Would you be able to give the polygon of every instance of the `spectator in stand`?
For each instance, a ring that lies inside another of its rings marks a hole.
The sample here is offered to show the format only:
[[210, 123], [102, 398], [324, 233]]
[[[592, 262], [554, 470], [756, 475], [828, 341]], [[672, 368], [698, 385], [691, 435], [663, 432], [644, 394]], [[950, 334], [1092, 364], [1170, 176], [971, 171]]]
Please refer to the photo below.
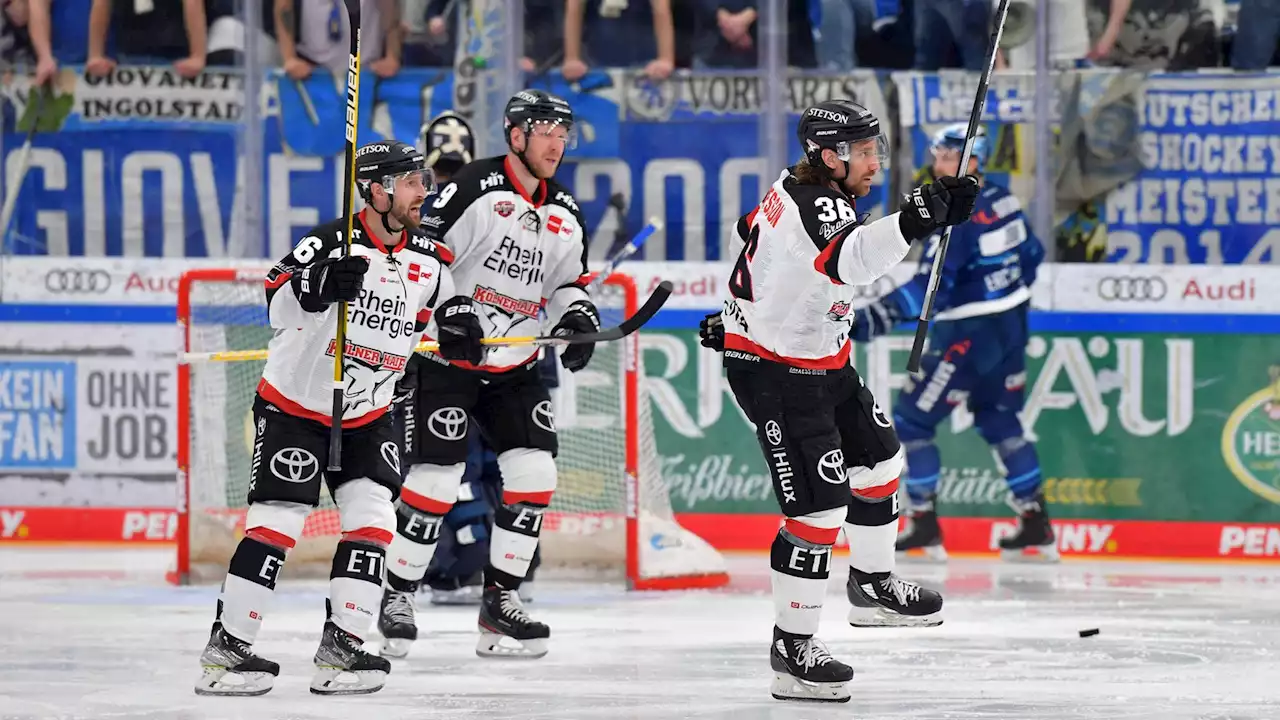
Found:
[[[1079, 0], [1048, 0], [1050, 32], [1049, 54], [1051, 67], [1055, 69], [1067, 69], [1081, 66], [1089, 61], [1101, 59], [1110, 54], [1123, 28], [1132, 0], [1111, 0], [1105, 27], [1091, 47], [1087, 12], [1084, 3]], [[1016, 48], [1000, 51], [997, 65], [998, 69], [1033, 70], [1036, 66], [1037, 50], [1034, 40]]]
[[[699, 41], [701, 46], [695, 56], [695, 66], [709, 68], [754, 68], [758, 66], [759, 54], [757, 32], [758, 0], [701, 0], [699, 26], [703, 29]], [[810, 69], [817, 65], [813, 28], [809, 0], [788, 0], [786, 21], [788, 66]]]
[[[274, 34], [285, 73], [294, 80], [308, 79], [316, 66], [324, 66], [335, 77], [345, 77], [350, 43], [350, 18], [343, 0], [263, 0], [274, 3]], [[361, 53], [362, 67], [383, 78], [394, 76], [400, 70], [403, 33], [398, 0], [361, 0]]]
[[1270, 66], [1276, 54], [1280, 38], [1280, 0], [1240, 0], [1237, 18], [1237, 26], [1231, 51], [1231, 67], [1239, 71], [1250, 71], [1263, 70]]
[[[161, 64], [172, 62], [176, 71], [185, 78], [194, 78], [202, 72], [206, 64], [207, 26], [204, 0], [170, 0], [166, 2], [143, 3], [132, 0], [92, 0], [89, 17], [88, 55], [84, 71], [91, 76], [105, 76], [115, 68], [117, 61], [132, 64]], [[107, 54], [108, 33], [114, 36], [116, 51], [114, 58]]]
[[[466, 0], [406, 0], [406, 25], [408, 33], [405, 50], [405, 65], [433, 67], [448, 67], [454, 65], [456, 49], [455, 34], [461, 14], [468, 11]], [[524, 0], [524, 39], [521, 66], [525, 72], [543, 71], [562, 57], [561, 31], [563, 26], [562, 2], [558, 0]], [[416, 14], [421, 12], [425, 14], [420, 19]]]
[[27, 0], [5, 0], [4, 11], [0, 16], [0, 61], [9, 66], [17, 65], [29, 67], [37, 63], [28, 31], [29, 9]]
[[914, 5], [915, 69], [926, 71], [935, 71], [952, 66], [947, 61], [950, 51], [954, 49], [959, 57], [959, 67], [974, 71], [984, 70], [993, 7], [992, 0], [917, 0]]
[[[566, 0], [565, 7], [562, 74], [567, 81], [580, 80], [588, 71], [588, 61], [602, 67], [644, 67], [645, 74], [652, 80], [665, 80], [674, 71], [676, 58], [675, 31], [670, 0]], [[588, 39], [584, 52], [584, 34]]]
[[1176, 72], [1220, 65], [1220, 53], [1215, 22], [1211, 10], [1201, 4], [1201, 0], [1132, 0], [1128, 3], [1115, 3], [1110, 0], [1089, 0], [1088, 7], [1091, 30], [1100, 38], [1099, 45], [1109, 38], [1107, 31], [1100, 30], [1104, 24], [1110, 29], [1119, 14], [1117, 8], [1127, 7], [1108, 53], [1090, 55], [1098, 64], [1123, 67], [1150, 72]]

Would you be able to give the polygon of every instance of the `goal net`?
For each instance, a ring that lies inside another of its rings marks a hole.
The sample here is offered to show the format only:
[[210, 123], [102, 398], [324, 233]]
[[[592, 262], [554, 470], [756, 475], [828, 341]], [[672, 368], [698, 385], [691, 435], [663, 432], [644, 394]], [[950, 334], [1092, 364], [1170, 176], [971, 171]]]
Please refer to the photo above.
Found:
[[[644, 379], [638, 333], [622, 341], [597, 345], [590, 367], [578, 373], [558, 372], [559, 386], [552, 391], [559, 439], [558, 488], [542, 525], [542, 573], [624, 579], [632, 589], [672, 589], [720, 586], [728, 581], [722, 556], [705, 541], [680, 526], [671, 508], [668, 488], [663, 480]], [[209, 358], [212, 353], [264, 350], [272, 333], [267, 323], [262, 269], [191, 270], [181, 277], [177, 312], [186, 350], [179, 365], [178, 544], [174, 582], [219, 582], [243, 533], [253, 441], [252, 403], [265, 360]], [[285, 576], [326, 576], [340, 530], [337, 510], [325, 489], [285, 567]], [[630, 277], [616, 274], [607, 279], [595, 297], [604, 327], [614, 325], [636, 311], [637, 291]]]

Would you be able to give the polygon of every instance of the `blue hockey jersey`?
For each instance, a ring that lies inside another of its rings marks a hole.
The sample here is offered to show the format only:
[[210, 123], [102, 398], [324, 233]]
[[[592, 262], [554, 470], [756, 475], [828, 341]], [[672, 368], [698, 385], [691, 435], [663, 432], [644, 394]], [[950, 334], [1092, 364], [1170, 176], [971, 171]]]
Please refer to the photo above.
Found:
[[[997, 314], [1017, 307], [1030, 300], [1030, 289], [1044, 254], [1043, 246], [1030, 230], [1017, 197], [1004, 188], [993, 184], [985, 184], [978, 198], [971, 220], [953, 228], [934, 307], [936, 321], [944, 321]], [[919, 317], [942, 231], [938, 230], [931, 238], [914, 277], [881, 300], [904, 320]]]

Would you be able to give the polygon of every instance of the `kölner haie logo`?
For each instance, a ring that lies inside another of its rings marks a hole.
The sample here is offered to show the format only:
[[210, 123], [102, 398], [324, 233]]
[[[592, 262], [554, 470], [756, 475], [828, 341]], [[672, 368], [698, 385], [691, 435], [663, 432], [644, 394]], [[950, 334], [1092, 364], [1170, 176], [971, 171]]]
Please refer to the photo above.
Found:
[[1254, 493], [1280, 505], [1280, 364], [1270, 367], [1270, 384], [1249, 396], [1232, 413], [1225, 424], [1221, 443], [1224, 460], [1237, 479]]

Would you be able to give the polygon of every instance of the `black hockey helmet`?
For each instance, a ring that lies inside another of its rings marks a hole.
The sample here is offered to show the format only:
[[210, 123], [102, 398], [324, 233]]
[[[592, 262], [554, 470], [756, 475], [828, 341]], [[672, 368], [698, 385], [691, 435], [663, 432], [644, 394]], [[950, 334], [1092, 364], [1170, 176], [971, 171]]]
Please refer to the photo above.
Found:
[[509, 148], [511, 143], [511, 130], [518, 126], [528, 134], [535, 125], [563, 126], [569, 132], [569, 140], [566, 149], [571, 151], [576, 145], [576, 129], [573, 111], [568, 102], [562, 98], [542, 90], [534, 89], [527, 89], [518, 92], [510, 98], [504, 110], [504, 134]]
[[398, 232], [390, 227], [388, 216], [391, 210], [390, 205], [385, 211], [377, 210], [372, 203], [372, 183], [379, 183], [388, 195], [394, 197], [396, 179], [412, 173], [421, 173], [422, 184], [428, 193], [434, 190], [434, 175], [426, 163], [424, 154], [412, 145], [394, 140], [366, 144], [357, 150], [355, 160], [355, 172], [356, 184], [361, 197], [369, 207], [380, 214], [385, 228], [390, 232]]
[[888, 144], [878, 120], [870, 110], [855, 102], [847, 100], [829, 100], [807, 108], [801, 118], [797, 128], [797, 136], [806, 156], [813, 165], [822, 167], [821, 153], [823, 149], [833, 149], [842, 161], [848, 163], [852, 157], [854, 145], [869, 140], [875, 140], [873, 147], [861, 151], [873, 153], [883, 167], [887, 167], [889, 162]]
[[475, 156], [475, 136], [466, 120], [451, 111], [446, 111], [421, 128], [419, 150], [424, 153], [426, 166], [432, 169], [437, 176], [449, 177], [456, 173], [461, 167], [471, 162]]

